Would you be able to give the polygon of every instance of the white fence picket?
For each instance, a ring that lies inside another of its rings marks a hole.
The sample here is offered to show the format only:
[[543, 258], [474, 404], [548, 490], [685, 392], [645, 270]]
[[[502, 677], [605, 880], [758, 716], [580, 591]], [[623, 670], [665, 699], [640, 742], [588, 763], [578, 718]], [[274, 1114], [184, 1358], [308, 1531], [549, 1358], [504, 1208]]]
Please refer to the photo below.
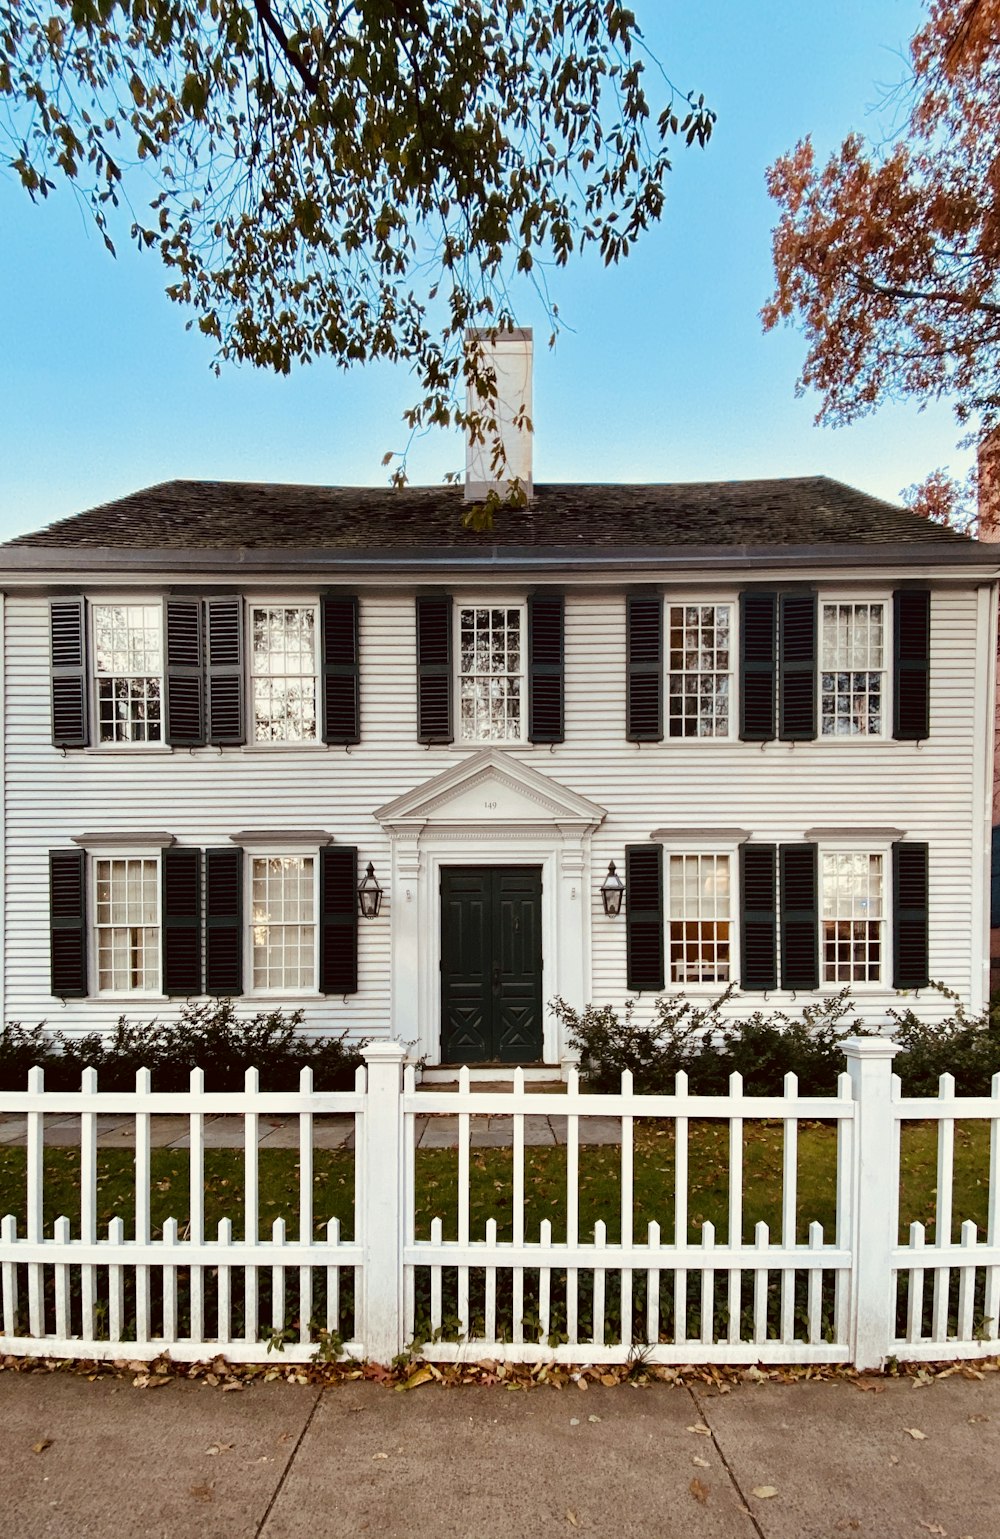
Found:
[[[259, 1242], [259, 1114], [255, 1109], [249, 1109], [244, 1117], [244, 1242], [248, 1250], [257, 1250]], [[259, 1336], [259, 1276], [257, 1266], [250, 1261], [244, 1268], [244, 1340], [248, 1343], [256, 1343]], [[244, 1092], [252, 1108], [259, 1093], [259, 1073], [254, 1067], [245, 1071]]]
[[[797, 1202], [797, 1183], [798, 1117], [789, 1114], [783, 1120], [782, 1219], [782, 1244], [786, 1251], [794, 1248], [796, 1240]], [[794, 1340], [795, 1270], [786, 1266], [781, 1272], [781, 1340], [787, 1343]], [[790, 1073], [784, 1077], [784, 1095], [787, 1102], [795, 1102], [798, 1095], [797, 1075]]]
[[[937, 1178], [935, 1221], [935, 1247], [942, 1256], [951, 1248], [954, 1153], [954, 1117], [943, 1116], [938, 1121]], [[932, 1332], [935, 1340], [944, 1341], [949, 1335], [950, 1268], [939, 1263], [934, 1270], [932, 1316]], [[939, 1100], [950, 1101], [954, 1099], [954, 1077], [944, 1073], [939, 1080]]]
[[[189, 1117], [189, 1240], [196, 1254], [204, 1245], [205, 1178], [204, 1173], [204, 1112], [197, 1104], [204, 1096], [204, 1073], [196, 1068], [190, 1073], [190, 1091], [194, 1104]], [[190, 1336], [193, 1342], [202, 1343], [205, 1339], [204, 1298], [204, 1267], [193, 1261], [189, 1271]]]
[[[135, 1115], [135, 1238], [138, 1246], [148, 1246], [151, 1238], [151, 1115], [142, 1108], [151, 1093], [151, 1077], [149, 1069], [139, 1069], [136, 1073], [136, 1092], [139, 1108]], [[135, 1269], [135, 1287], [136, 1339], [140, 1344], [150, 1340], [150, 1267], [141, 1262]]]
[[[311, 1248], [313, 1241], [313, 1189], [314, 1183], [313, 1160], [314, 1139], [313, 1134], [313, 1116], [308, 1104], [313, 1092], [313, 1070], [307, 1066], [301, 1069], [299, 1090], [304, 1103], [299, 1115], [299, 1246]], [[299, 1340], [307, 1344], [311, 1339], [310, 1325], [313, 1309], [311, 1263], [302, 1263], [299, 1269]]]
[[[688, 1239], [688, 1142], [689, 1118], [680, 1109], [675, 1116], [674, 1219], [674, 1248], [686, 1246]], [[687, 1340], [687, 1272], [681, 1267], [676, 1267], [674, 1275], [674, 1339], [679, 1347]], [[675, 1093], [679, 1106], [683, 1108], [688, 1092], [688, 1078], [685, 1071], [677, 1071], [675, 1078]]]
[[[743, 1117], [734, 1112], [729, 1121], [729, 1176], [727, 1246], [742, 1245], [743, 1218]], [[730, 1267], [728, 1273], [727, 1307], [728, 1311], [728, 1341], [734, 1344], [740, 1341], [742, 1293], [742, 1273], [738, 1267]], [[730, 1077], [729, 1095], [738, 1104], [743, 1099], [743, 1079], [741, 1074], [734, 1072]]]
[[[80, 1174], [80, 1238], [84, 1245], [95, 1246], [97, 1238], [97, 1114], [93, 1111], [84, 1111], [81, 1115]], [[84, 1263], [81, 1268], [81, 1333], [84, 1340], [95, 1336], [97, 1290], [97, 1273], [94, 1265]], [[97, 1094], [97, 1071], [91, 1067], [81, 1071], [81, 1095], [89, 1097]]]

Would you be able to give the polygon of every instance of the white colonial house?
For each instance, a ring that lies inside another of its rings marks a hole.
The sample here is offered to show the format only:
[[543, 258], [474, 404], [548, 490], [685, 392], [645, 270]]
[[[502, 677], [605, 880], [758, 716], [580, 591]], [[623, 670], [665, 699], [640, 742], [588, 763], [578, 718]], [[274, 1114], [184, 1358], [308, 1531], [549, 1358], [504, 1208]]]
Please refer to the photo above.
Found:
[[[309, 1029], [397, 1039], [428, 1063], [561, 1065], [568, 1056], [550, 1001], [651, 1004], [664, 989], [707, 1000], [736, 983], [731, 1010], [797, 1008], [847, 986], [869, 1021], [903, 1000], [931, 1019], [951, 1008], [927, 983], [939, 979], [978, 1009], [987, 991], [997, 552], [828, 478], [660, 485], [532, 485], [529, 434], [506, 424], [508, 456], [531, 495], [526, 508], [503, 510], [487, 535], [463, 528], [461, 488], [391, 490], [171, 481], [0, 546], [3, 619], [2, 1018], [79, 1032], [168, 1015], [190, 999], [233, 997], [242, 1011], [302, 1007]], [[531, 360], [529, 336], [507, 338], [499, 370]], [[490, 478], [471, 451], [465, 497], [480, 498]]]

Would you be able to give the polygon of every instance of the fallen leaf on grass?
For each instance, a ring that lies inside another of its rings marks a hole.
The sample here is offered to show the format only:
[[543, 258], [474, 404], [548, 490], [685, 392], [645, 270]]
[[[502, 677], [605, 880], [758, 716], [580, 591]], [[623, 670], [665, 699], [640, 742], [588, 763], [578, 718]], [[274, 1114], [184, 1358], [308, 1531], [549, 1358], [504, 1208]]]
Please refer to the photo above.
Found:
[[711, 1429], [703, 1423], [687, 1426], [686, 1430], [691, 1433], [707, 1436], [711, 1437]]
[[242, 1392], [244, 1389], [244, 1384], [236, 1380], [228, 1380], [222, 1387], [223, 1392]]
[[388, 1453], [384, 1452], [377, 1452], [372, 1457], [373, 1461], [382, 1460], [387, 1460], [389, 1457]]
[[709, 1488], [702, 1483], [700, 1479], [693, 1477], [689, 1486], [689, 1491], [696, 1501], [704, 1505], [707, 1504], [709, 1495]]
[[697, 1467], [706, 1469], [711, 1467], [710, 1462], [698, 1456], [693, 1456], [692, 1463]]
[[36, 1455], [42, 1453], [52, 1446], [52, 1439], [44, 1438], [32, 1445], [32, 1450]]
[[576, 1513], [569, 1508], [566, 1513], [566, 1519], [569, 1524], [574, 1527], [579, 1527]]
[[214, 1443], [206, 1449], [206, 1454], [213, 1456], [217, 1456], [232, 1450], [236, 1446], [232, 1443]]
[[768, 1499], [778, 1496], [778, 1489], [769, 1485], [763, 1485], [752, 1488], [752, 1494], [761, 1499]]
[[594, 1414], [588, 1415], [588, 1423], [600, 1423], [603, 1419], [599, 1416]]
[[946, 1531], [940, 1524], [923, 1521], [920, 1521], [919, 1526], [934, 1535], [939, 1537], [939, 1539], [946, 1539]]
[[918, 1428], [906, 1428], [905, 1430], [914, 1440], [926, 1440], [926, 1434]]

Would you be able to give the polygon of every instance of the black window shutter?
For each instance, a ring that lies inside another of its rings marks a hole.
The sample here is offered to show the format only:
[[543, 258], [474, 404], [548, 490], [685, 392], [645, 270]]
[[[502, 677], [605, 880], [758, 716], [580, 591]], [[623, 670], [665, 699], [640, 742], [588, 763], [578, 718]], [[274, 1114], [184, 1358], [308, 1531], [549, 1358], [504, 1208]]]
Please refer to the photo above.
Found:
[[169, 996], [191, 997], [202, 992], [202, 940], [201, 853], [198, 849], [168, 847], [161, 852], [161, 903], [163, 992]]
[[166, 661], [166, 742], [174, 746], [199, 746], [205, 743], [205, 701], [202, 600], [194, 598], [168, 598], [165, 603]]
[[631, 741], [660, 741], [663, 737], [662, 699], [663, 695], [662, 656], [663, 602], [659, 595], [629, 595], [627, 599], [627, 655], [626, 738]]
[[210, 598], [206, 602], [207, 660], [207, 706], [208, 742], [218, 745], [238, 745], [245, 742], [244, 679], [244, 631], [242, 598], [235, 596]]
[[243, 850], [235, 847], [210, 848], [205, 851], [206, 921], [205, 946], [205, 992], [210, 995], [233, 997], [243, 993]]
[[357, 848], [342, 846], [327, 846], [320, 850], [321, 933], [320, 956], [320, 991], [325, 994], [348, 994], [358, 991], [358, 927]]
[[83, 597], [70, 597], [50, 601], [52, 738], [54, 746], [62, 748], [82, 748], [88, 745], [88, 691], [86, 625], [86, 605]]
[[810, 740], [816, 738], [816, 597], [810, 593], [782, 593], [779, 602], [779, 738], [784, 741]]
[[893, 735], [895, 739], [919, 741], [929, 736], [930, 593], [928, 589], [908, 588], [896, 591], [893, 596], [894, 622], [894, 680]]
[[626, 903], [627, 987], [631, 990], [661, 990], [664, 986], [663, 899], [663, 850], [659, 843], [626, 847]]
[[60, 998], [85, 997], [87, 993], [86, 866], [85, 852], [77, 849], [50, 851], [49, 858], [51, 993]]
[[535, 593], [528, 598], [528, 661], [529, 679], [528, 734], [531, 743], [555, 743], [564, 741], [564, 600], [561, 593]]
[[322, 673], [323, 677], [323, 741], [329, 744], [350, 745], [360, 742], [360, 697], [358, 627], [358, 599], [355, 595], [326, 594], [321, 600]]
[[893, 844], [893, 986], [897, 989], [916, 989], [929, 986], [928, 927], [928, 844], [921, 842], [900, 841]]
[[775, 739], [777, 595], [773, 592], [747, 591], [740, 595], [740, 736], [742, 740], [762, 742]]
[[811, 843], [781, 845], [779, 849], [780, 883], [781, 981], [783, 989], [796, 990], [815, 990], [819, 983], [818, 910], [818, 863], [816, 846]]
[[777, 847], [773, 845], [742, 844], [740, 848], [741, 977], [739, 986], [746, 991], [768, 991], [777, 988]]
[[1000, 928], [1000, 825], [994, 825], [992, 829], [991, 845], [990, 928]]
[[417, 662], [417, 738], [420, 743], [449, 743], [453, 740], [452, 711], [452, 601], [449, 595], [429, 595], [416, 598]]

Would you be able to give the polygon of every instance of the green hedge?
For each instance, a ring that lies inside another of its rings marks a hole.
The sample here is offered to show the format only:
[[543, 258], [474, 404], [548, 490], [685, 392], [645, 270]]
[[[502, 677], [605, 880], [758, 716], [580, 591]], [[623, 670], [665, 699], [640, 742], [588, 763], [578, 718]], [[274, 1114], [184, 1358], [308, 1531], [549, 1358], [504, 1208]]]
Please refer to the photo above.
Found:
[[805, 1005], [799, 1016], [758, 1011], [741, 1019], [728, 1018], [722, 1008], [737, 997], [735, 986], [705, 1005], [676, 994], [659, 996], [649, 1022], [635, 1020], [635, 1001], [629, 1000], [620, 1013], [613, 1007], [589, 1005], [580, 1013], [558, 998], [550, 1006], [566, 1028], [569, 1043], [579, 1051], [581, 1080], [594, 1091], [618, 1091], [622, 1070], [631, 1070], [637, 1092], [672, 1094], [676, 1072], [686, 1071], [692, 1091], [702, 1094], [724, 1093], [732, 1071], [741, 1072], [748, 1094], [781, 1094], [785, 1073], [795, 1072], [802, 1095], [831, 1095], [846, 1063], [840, 1045], [847, 1036], [886, 1034], [902, 1046], [893, 1063], [908, 1096], [937, 1095], [939, 1075], [952, 1072], [959, 1095], [989, 1094], [993, 1075], [1000, 1071], [1000, 1016], [994, 1008], [977, 1015], [966, 1012], [957, 994], [942, 985], [933, 985], [953, 1006], [950, 1016], [934, 1025], [920, 1021], [911, 1008], [890, 1009], [891, 1032], [878, 1033], [858, 1016], [848, 988], [818, 1003]]
[[311, 1066], [317, 1090], [353, 1089], [355, 1069], [362, 1061], [360, 1050], [368, 1039], [350, 1041], [346, 1033], [322, 1039], [301, 1034], [305, 1016], [300, 1009], [287, 1014], [278, 1009], [240, 1020], [230, 999], [201, 1004], [185, 1004], [178, 1020], [136, 1023], [120, 1017], [113, 1031], [77, 1037], [51, 1031], [42, 1023], [29, 1029], [14, 1021], [0, 1029], [0, 1089], [25, 1090], [27, 1070], [36, 1064], [44, 1069], [46, 1088], [79, 1090], [82, 1069], [95, 1067], [101, 1090], [133, 1090], [137, 1069], [149, 1068], [156, 1091], [188, 1089], [191, 1068], [202, 1068], [207, 1090], [242, 1090], [246, 1068], [258, 1068], [262, 1089], [274, 1090], [295, 1089], [301, 1068]]

